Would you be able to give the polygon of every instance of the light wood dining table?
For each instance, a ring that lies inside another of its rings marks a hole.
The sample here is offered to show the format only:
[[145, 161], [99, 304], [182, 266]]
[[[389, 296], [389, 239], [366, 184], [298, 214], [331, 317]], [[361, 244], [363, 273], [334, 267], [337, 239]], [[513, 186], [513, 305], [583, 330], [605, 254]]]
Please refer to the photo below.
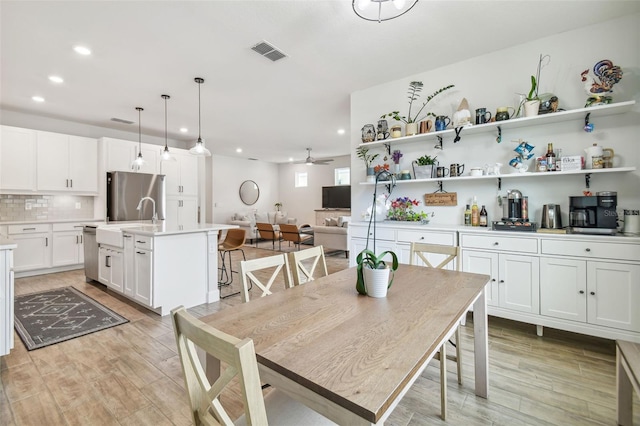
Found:
[[[443, 270], [400, 264], [386, 298], [373, 298], [358, 294], [355, 288], [356, 268], [350, 268], [280, 292], [201, 318], [205, 323], [236, 337], [253, 339], [262, 382], [268, 383], [341, 425], [359, 425], [382, 424], [437, 352], [440, 346], [449, 339], [469, 309], [473, 307], [475, 374], [475, 394], [484, 398], [488, 397], [488, 348], [485, 286], [489, 280], [488, 275]], [[207, 373], [212, 379], [219, 375], [219, 365], [207, 358]]]

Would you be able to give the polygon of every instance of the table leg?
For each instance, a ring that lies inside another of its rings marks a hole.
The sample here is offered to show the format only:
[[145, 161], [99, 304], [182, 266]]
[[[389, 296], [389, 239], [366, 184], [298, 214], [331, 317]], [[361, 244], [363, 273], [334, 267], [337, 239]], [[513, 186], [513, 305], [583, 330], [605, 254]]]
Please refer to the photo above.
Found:
[[619, 348], [616, 344], [616, 372], [617, 394], [617, 424], [624, 426], [632, 426], [632, 384], [625, 368], [625, 360]]
[[488, 397], [488, 329], [487, 310], [485, 288], [473, 305], [474, 333], [474, 347], [475, 369], [475, 391], [476, 395], [486, 398]]

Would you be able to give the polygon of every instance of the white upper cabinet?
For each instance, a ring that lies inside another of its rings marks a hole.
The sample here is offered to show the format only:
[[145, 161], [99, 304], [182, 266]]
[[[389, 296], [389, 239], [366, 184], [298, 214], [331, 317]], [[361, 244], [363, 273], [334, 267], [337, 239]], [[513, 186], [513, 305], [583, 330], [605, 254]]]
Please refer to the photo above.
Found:
[[97, 140], [88, 138], [48, 132], [36, 131], [37, 147], [36, 154], [37, 176], [37, 191], [59, 191], [85, 193], [98, 193], [98, 177]]
[[166, 192], [168, 196], [176, 195], [177, 196], [198, 196], [198, 158], [184, 150], [179, 150], [173, 147], [170, 152], [176, 159], [176, 161], [161, 161], [160, 172], [166, 175]]
[[15, 191], [36, 191], [36, 165], [35, 161], [36, 143], [36, 133], [34, 130], [5, 126], [1, 126], [0, 145], [0, 190]]
[[159, 159], [161, 147], [154, 145], [142, 144], [142, 153], [145, 164], [137, 170], [132, 166], [133, 161], [137, 158], [138, 152], [138, 143], [131, 141], [107, 138], [103, 138], [105, 145], [106, 163], [105, 161], [106, 171], [126, 171], [155, 174], [159, 173]]

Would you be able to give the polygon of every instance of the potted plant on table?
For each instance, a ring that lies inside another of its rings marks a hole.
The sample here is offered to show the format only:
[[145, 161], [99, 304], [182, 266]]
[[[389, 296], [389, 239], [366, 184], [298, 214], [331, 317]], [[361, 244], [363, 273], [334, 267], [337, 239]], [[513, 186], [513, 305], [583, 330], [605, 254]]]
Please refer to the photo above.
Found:
[[437, 165], [437, 156], [432, 157], [428, 155], [423, 155], [415, 160], [412, 164], [414, 171], [414, 175], [416, 179], [426, 179], [434, 177], [434, 170]]
[[[356, 288], [359, 294], [368, 295], [371, 297], [386, 297], [387, 291], [392, 285], [394, 272], [398, 269], [399, 264], [397, 256], [393, 251], [385, 251], [377, 255], [368, 248], [359, 253], [356, 259], [357, 269], [357, 279]], [[388, 254], [392, 260], [383, 260]]]
[[369, 148], [361, 146], [356, 149], [357, 156], [364, 161], [367, 171], [367, 181], [372, 183], [375, 179], [375, 172], [372, 163], [379, 155], [378, 153], [373, 154], [369, 153]]
[[421, 116], [421, 114], [428, 103], [439, 94], [456, 86], [453, 85], [449, 85], [442, 88], [429, 95], [416, 114], [412, 116], [412, 104], [419, 98], [424, 85], [421, 81], [412, 81], [409, 85], [408, 93], [409, 105], [409, 110], [407, 116], [400, 116], [399, 111], [394, 111], [381, 115], [382, 120], [387, 116], [399, 121], [406, 123], [405, 132], [406, 136], [414, 135], [418, 133], [418, 122], [423, 119], [429, 116], [435, 117], [435, 114], [428, 112]]

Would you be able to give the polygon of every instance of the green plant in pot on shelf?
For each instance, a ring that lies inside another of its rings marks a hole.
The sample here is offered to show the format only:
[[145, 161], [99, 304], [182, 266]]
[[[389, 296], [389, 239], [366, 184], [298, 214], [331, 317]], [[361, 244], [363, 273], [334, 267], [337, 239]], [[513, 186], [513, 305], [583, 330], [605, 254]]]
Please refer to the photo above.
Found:
[[280, 210], [283, 205], [281, 202], [276, 202], [274, 205], [278, 212], [279, 210], [280, 212]]
[[[524, 109], [524, 116], [526, 117], [538, 115], [541, 101], [539, 94], [540, 73], [542, 68], [548, 64], [550, 60], [550, 55], [544, 55], [540, 54], [539, 58], [536, 75], [531, 75], [530, 79], [531, 85], [528, 93], [519, 106], [516, 116], [519, 116], [521, 110]], [[542, 63], [546, 60], [545, 64]]]
[[372, 163], [379, 155], [378, 153], [373, 154], [369, 152], [369, 148], [361, 146], [356, 149], [357, 156], [364, 161], [367, 171], [367, 176], [374, 176], [375, 172]]
[[414, 135], [418, 133], [417, 128], [417, 123], [422, 120], [430, 116], [435, 117], [435, 114], [426, 111], [422, 116], [423, 111], [429, 102], [442, 93], [454, 87], [454, 85], [449, 85], [435, 91], [435, 92], [428, 96], [416, 113], [412, 115], [413, 102], [419, 100], [424, 84], [418, 80], [410, 82], [408, 90], [409, 108], [407, 116], [401, 116], [399, 111], [394, 111], [382, 115], [381, 118], [390, 117], [397, 121], [402, 122], [406, 124], [406, 136]]
[[[386, 289], [390, 288], [393, 282], [393, 274], [398, 268], [399, 264], [397, 256], [393, 251], [385, 251], [377, 255], [368, 248], [359, 253], [356, 259], [357, 271], [357, 276], [356, 289], [359, 294], [366, 295], [373, 297], [386, 297]], [[388, 254], [392, 260], [383, 260]], [[377, 284], [372, 281], [377, 281]], [[377, 274], [381, 275], [376, 277]]]
[[437, 167], [437, 156], [432, 157], [428, 155], [424, 155], [413, 161], [414, 174], [416, 179], [426, 179], [430, 178], [434, 176], [434, 168]]

